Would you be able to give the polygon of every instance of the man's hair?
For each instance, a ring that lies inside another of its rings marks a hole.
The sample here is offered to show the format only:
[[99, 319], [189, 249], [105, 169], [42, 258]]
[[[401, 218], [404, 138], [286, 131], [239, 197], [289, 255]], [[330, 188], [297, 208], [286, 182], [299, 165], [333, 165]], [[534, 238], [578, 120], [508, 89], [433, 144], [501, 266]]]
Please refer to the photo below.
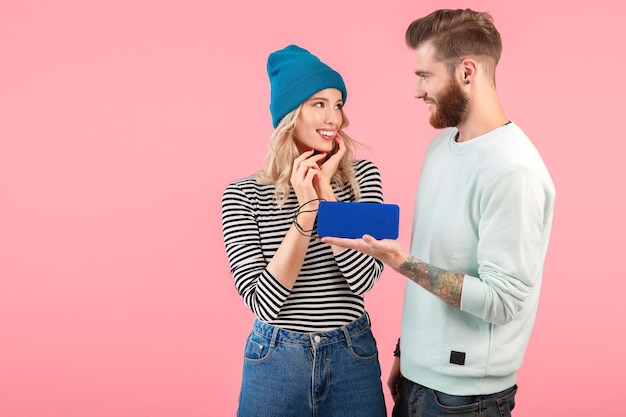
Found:
[[464, 58], [469, 56], [486, 59], [494, 74], [495, 67], [501, 56], [502, 46], [501, 37], [493, 23], [493, 19], [490, 14], [483, 12], [478, 12], [468, 9], [441, 9], [414, 21], [408, 27], [405, 34], [405, 39], [408, 46], [414, 49], [427, 42], [432, 42], [436, 52], [436, 58], [446, 64], [451, 71]]

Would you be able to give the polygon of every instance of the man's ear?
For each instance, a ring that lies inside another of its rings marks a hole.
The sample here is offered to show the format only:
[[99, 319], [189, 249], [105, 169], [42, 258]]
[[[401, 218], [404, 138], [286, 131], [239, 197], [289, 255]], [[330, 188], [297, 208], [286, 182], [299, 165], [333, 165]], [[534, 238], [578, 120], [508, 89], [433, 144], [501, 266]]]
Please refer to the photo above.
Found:
[[475, 78], [477, 70], [477, 66], [476, 62], [472, 59], [467, 58], [462, 61], [460, 66], [462, 74], [461, 75], [461, 82], [465, 84], [469, 84]]

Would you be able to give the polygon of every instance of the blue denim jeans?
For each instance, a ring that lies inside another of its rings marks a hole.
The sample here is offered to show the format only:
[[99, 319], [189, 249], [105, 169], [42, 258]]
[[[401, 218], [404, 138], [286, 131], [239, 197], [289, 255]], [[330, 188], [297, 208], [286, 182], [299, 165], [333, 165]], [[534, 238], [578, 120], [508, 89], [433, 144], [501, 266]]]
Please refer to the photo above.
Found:
[[398, 393], [391, 417], [435, 417], [444, 416], [467, 417], [510, 417], [515, 404], [515, 397], [517, 390], [516, 385], [498, 393], [488, 395], [462, 396], [450, 395], [437, 391], [428, 388], [402, 377], [398, 389]]
[[245, 347], [242, 385], [237, 416], [242, 417], [325, 417], [329, 416], [346, 417], [386, 417], [386, 412], [376, 342], [371, 332], [369, 318], [366, 314], [359, 319], [336, 330], [318, 333], [306, 333], [292, 332], [269, 325], [256, 319]]

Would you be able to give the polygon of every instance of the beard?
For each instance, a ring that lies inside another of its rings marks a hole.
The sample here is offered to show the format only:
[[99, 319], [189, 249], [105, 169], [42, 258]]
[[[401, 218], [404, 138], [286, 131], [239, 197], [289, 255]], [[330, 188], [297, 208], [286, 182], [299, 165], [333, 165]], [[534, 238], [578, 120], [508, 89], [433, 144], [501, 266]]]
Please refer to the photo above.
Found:
[[470, 101], [469, 99], [454, 80], [451, 80], [450, 85], [435, 99], [436, 107], [436, 111], [432, 113], [429, 121], [434, 128], [441, 129], [449, 127], [456, 127], [464, 118], [468, 111]]

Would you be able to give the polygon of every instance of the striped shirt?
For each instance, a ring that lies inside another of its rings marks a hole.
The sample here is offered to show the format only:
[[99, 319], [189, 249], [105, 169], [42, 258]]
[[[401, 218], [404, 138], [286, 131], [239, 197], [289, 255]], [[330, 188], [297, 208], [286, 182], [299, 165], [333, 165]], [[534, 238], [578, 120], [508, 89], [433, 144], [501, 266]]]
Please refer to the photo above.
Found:
[[[279, 208], [274, 197], [275, 185], [261, 185], [251, 176], [230, 184], [225, 190], [222, 197], [222, 224], [226, 251], [235, 285], [244, 302], [261, 321], [292, 331], [307, 332], [319, 332], [332, 330], [352, 322], [364, 314], [364, 295], [379, 280], [384, 263], [357, 251], [346, 249], [334, 255], [329, 244], [317, 241], [312, 237], [299, 275], [291, 291], [283, 285], [266, 269], [268, 264], [274, 255], [290, 227], [299, 204], [293, 189], [283, 207]], [[366, 160], [356, 160], [352, 165], [361, 192], [360, 202], [383, 202], [382, 186], [379, 169], [371, 162]], [[354, 193], [348, 184], [341, 189], [334, 189], [338, 201], [354, 201]]]

